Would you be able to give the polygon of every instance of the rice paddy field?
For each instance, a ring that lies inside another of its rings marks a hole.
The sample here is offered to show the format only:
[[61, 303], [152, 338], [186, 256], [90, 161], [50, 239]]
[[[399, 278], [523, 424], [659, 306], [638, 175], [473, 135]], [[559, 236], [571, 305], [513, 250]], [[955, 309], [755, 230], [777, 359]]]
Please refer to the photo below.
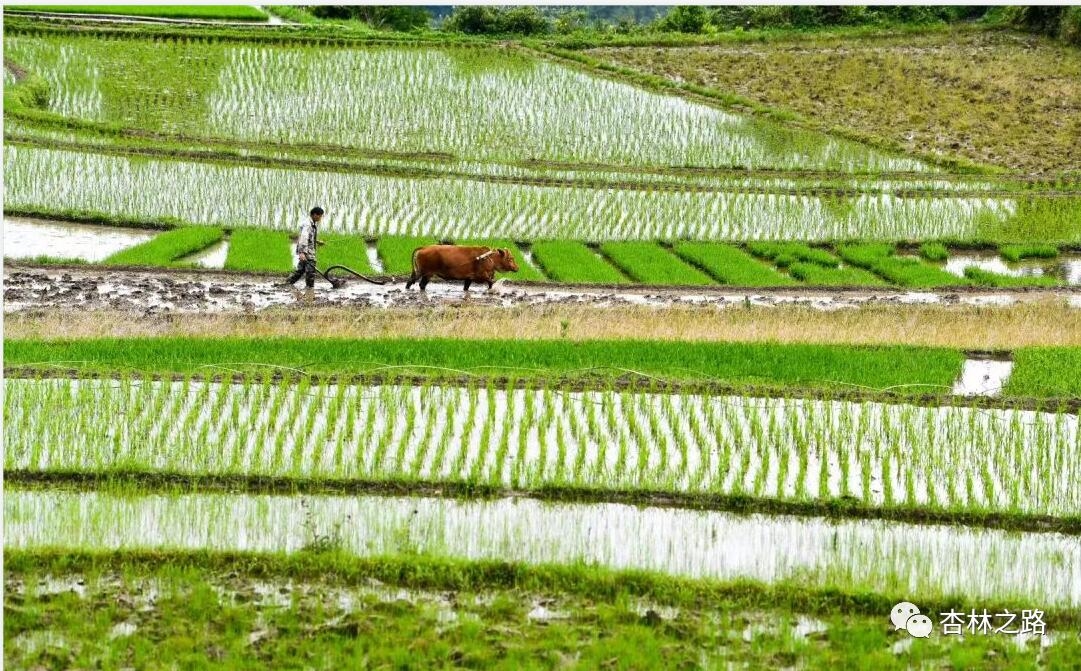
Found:
[[[884, 117], [879, 136], [827, 107], [813, 120], [721, 91], [712, 57], [762, 69], [793, 63], [810, 38], [710, 36], [724, 45], [570, 48], [561, 39], [522, 40], [268, 24], [260, 7], [139, 8], [166, 22], [144, 24], [108, 15], [123, 8], [83, 6], [93, 17], [4, 16], [4, 664], [13, 668], [709, 668], [1074, 668], [1081, 655], [1081, 339], [1081, 188], [1056, 128], [1027, 160], [995, 161], [982, 130], [957, 151], [886, 141], [896, 122]], [[403, 287], [418, 247], [435, 243], [506, 248], [520, 266], [489, 290], [436, 281], [426, 295]], [[319, 230], [318, 267], [345, 266], [368, 277], [306, 295], [280, 284], [295, 265], [298, 227], [314, 204], [328, 210]], [[828, 55], [812, 40], [814, 63], [866, 53], [875, 36], [834, 37]], [[1003, 36], [970, 29], [957, 44], [1020, 63]], [[919, 607], [934, 628], [927, 638], [890, 620], [900, 601]], [[944, 36], [879, 36], [890, 55], [908, 40], [919, 59]], [[979, 614], [1018, 616], [1013, 628], [985, 628]], [[962, 618], [963, 637], [945, 629], [951, 612]]]

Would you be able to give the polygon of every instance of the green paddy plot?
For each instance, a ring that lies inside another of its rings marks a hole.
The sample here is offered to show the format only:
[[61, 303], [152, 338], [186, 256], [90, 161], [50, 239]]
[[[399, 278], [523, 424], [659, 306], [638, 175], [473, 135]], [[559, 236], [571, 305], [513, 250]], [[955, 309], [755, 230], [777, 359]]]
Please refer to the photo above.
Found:
[[631, 278], [641, 283], [660, 285], [710, 285], [715, 283], [710, 277], [697, 268], [685, 262], [666, 248], [654, 242], [639, 242], [611, 242], [602, 244], [599, 249], [614, 265]]
[[886, 283], [874, 274], [858, 268], [842, 266], [839, 258], [829, 251], [799, 242], [781, 242], [753, 241], [747, 245], [752, 254], [772, 262], [779, 268], [786, 269], [793, 278], [808, 284], [827, 286], [882, 286]]
[[118, 15], [179, 19], [220, 19], [250, 21], [266, 21], [268, 17], [264, 12], [253, 6], [195, 5], [8, 5], [6, 9], [18, 11]]
[[367, 242], [364, 236], [327, 233], [321, 232], [318, 237], [319, 241], [325, 244], [318, 247], [317, 252], [318, 264], [321, 270], [334, 265], [343, 265], [364, 274], [371, 274], [375, 272], [371, 265], [368, 257]]
[[[161, 41], [65, 36], [10, 35], [5, 41], [5, 57], [50, 81], [48, 111], [68, 118], [120, 125], [141, 130], [269, 143], [336, 145], [382, 151], [452, 155], [463, 159], [514, 161], [532, 159], [567, 162], [657, 166], [684, 165], [885, 171], [930, 171], [922, 162], [823, 134], [791, 129], [593, 76], [507, 48], [435, 48], [282, 46], [181, 39]], [[162, 82], [183, 80], [185, 96], [169, 93]], [[335, 101], [333, 105], [310, 105], [315, 96]]]
[[188, 226], [160, 233], [148, 241], [122, 250], [106, 258], [103, 263], [110, 265], [151, 266], [170, 266], [183, 257], [200, 251], [221, 240], [224, 234], [222, 228], [205, 226]]
[[1057, 396], [1067, 398], [1081, 398], [1081, 349], [1065, 347], [1034, 347], [1017, 349], [1014, 354], [1014, 368], [1005, 388], [1005, 393], [1030, 396]]
[[568, 240], [706, 240], [973, 239], [989, 224], [1014, 217], [1008, 198], [913, 197], [853, 198], [847, 207], [828, 207], [816, 196], [745, 192], [618, 189], [571, 185], [557, 187], [476, 180], [463, 177], [435, 177], [421, 180], [374, 174], [260, 167], [231, 162], [199, 162], [64, 151], [8, 143], [4, 149], [6, 207], [27, 211], [98, 211], [145, 221], [171, 216], [190, 223], [294, 230], [298, 214], [309, 211], [313, 192], [329, 207], [324, 231], [378, 236], [397, 235], [459, 239]]
[[230, 370], [254, 373], [275, 367], [321, 375], [344, 375], [380, 372], [438, 377], [463, 375], [547, 378], [613, 379], [635, 374], [663, 380], [787, 385], [823, 389], [867, 388], [882, 389], [898, 387], [923, 393], [948, 388], [959, 374], [964, 355], [958, 350], [912, 346], [859, 346], [765, 343], [593, 340], [569, 342], [562, 340], [464, 340], [445, 338], [340, 339], [331, 337], [302, 339], [278, 338], [137, 338], [58, 341], [8, 340], [5, 344], [5, 366], [47, 366], [53, 361], [85, 372], [136, 371], [149, 374], [188, 374], [206, 371], [219, 361], [229, 361]]
[[294, 268], [291, 249], [295, 245], [286, 232], [252, 229], [237, 229], [230, 235], [230, 243], [224, 267], [231, 270], [262, 272], [268, 271], [279, 272], [287, 272]]
[[570, 241], [549, 241], [533, 242], [531, 247], [534, 260], [548, 277], [557, 282], [576, 283], [623, 284], [629, 282], [628, 278], [585, 243]]
[[850, 264], [873, 272], [894, 284], [906, 287], [927, 287], [950, 286], [967, 283], [955, 275], [914, 257], [901, 257], [896, 255], [894, 246], [887, 243], [871, 243], [867, 244], [844, 244], [837, 247], [838, 253], [844, 261]]
[[773, 269], [735, 246], [715, 243], [700, 243], [680, 242], [673, 245], [674, 252], [684, 260], [707, 271], [715, 279], [722, 284], [740, 286], [784, 286], [798, 284], [789, 277]]

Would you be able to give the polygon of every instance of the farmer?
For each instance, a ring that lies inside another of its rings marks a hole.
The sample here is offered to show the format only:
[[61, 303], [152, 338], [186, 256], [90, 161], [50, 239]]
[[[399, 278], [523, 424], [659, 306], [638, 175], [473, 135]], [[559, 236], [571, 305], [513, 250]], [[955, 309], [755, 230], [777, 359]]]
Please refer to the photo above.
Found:
[[318, 206], [311, 209], [308, 220], [302, 224], [296, 245], [298, 261], [296, 270], [290, 275], [285, 284], [293, 288], [296, 294], [295, 282], [304, 276], [306, 285], [306, 300], [310, 301], [314, 295], [314, 286], [316, 270], [316, 246], [326, 244], [317, 238], [319, 224], [325, 211]]

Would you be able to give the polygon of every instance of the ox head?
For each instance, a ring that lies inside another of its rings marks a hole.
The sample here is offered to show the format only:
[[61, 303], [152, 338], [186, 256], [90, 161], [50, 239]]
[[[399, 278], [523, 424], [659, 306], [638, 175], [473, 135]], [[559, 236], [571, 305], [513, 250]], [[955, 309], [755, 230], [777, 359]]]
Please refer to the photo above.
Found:
[[495, 264], [495, 269], [499, 271], [508, 272], [518, 272], [519, 268], [511, 252], [508, 249], [502, 248], [497, 250], [493, 257]]

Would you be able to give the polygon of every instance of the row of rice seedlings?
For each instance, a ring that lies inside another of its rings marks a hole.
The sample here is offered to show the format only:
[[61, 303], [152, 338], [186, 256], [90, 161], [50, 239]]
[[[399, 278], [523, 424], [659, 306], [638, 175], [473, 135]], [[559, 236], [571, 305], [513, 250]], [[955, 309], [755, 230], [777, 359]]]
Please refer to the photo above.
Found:
[[[5, 56], [48, 79], [50, 92], [49, 110], [72, 117], [118, 123], [144, 129], [272, 143], [331, 144], [401, 152], [442, 152], [473, 159], [538, 159], [630, 165], [682, 165], [833, 169], [843, 171], [928, 171], [918, 160], [886, 154], [858, 143], [745, 118], [671, 96], [661, 95], [499, 49], [306, 48], [218, 43], [195, 40], [148, 41], [91, 37], [35, 37], [16, 35], [5, 42]], [[168, 90], [173, 80], [189, 83], [182, 96]], [[334, 105], [310, 105], [314, 96], [335, 101]]]
[[718, 493], [799, 500], [855, 498], [869, 504], [1075, 515], [1081, 510], [1081, 442], [1076, 414], [811, 400], [555, 390], [379, 386], [272, 385], [264, 379], [242, 384], [66, 380], [11, 380], [6, 383], [5, 469], [114, 471], [120, 468], [153, 471], [341, 478], [464, 481], [510, 487], [578, 486]]
[[556, 281], [572, 283], [596, 283], [619, 284], [628, 283], [628, 278], [593, 249], [583, 243], [570, 241], [541, 241], [532, 243], [532, 253], [537, 264], [547, 276]]
[[317, 201], [328, 210], [327, 232], [427, 236], [440, 238], [528, 240], [558, 238], [604, 240], [703, 239], [748, 239], [971, 238], [987, 223], [1007, 220], [1015, 207], [1013, 200], [990, 198], [899, 198], [892, 196], [859, 196], [840, 208], [833, 199], [794, 195], [655, 191], [541, 187], [454, 179], [413, 180], [371, 175], [328, 173], [88, 154], [10, 145], [5, 147], [5, 184], [8, 207], [102, 211], [133, 218], [175, 217], [193, 223], [294, 230], [299, 217]]
[[758, 260], [735, 246], [718, 243], [680, 242], [673, 246], [674, 252], [687, 262], [704, 269], [719, 282], [723, 284], [741, 286], [782, 286], [798, 284], [794, 280]]
[[774, 263], [778, 268], [787, 269], [788, 273], [795, 279], [808, 284], [832, 286], [877, 285], [885, 285], [881, 278], [860, 268], [842, 267], [840, 259], [829, 251], [798, 242], [788, 241], [783, 242], [761, 241], [748, 242], [748, 250], [756, 256]]
[[950, 286], [967, 283], [955, 275], [914, 257], [896, 257], [894, 245], [886, 243], [838, 245], [837, 250], [842, 259], [855, 266], [870, 270], [894, 284], [910, 287], [925, 287]]
[[710, 277], [697, 268], [685, 262], [668, 250], [651, 242], [635, 241], [633, 242], [609, 242], [601, 245], [600, 250], [613, 264], [632, 279], [646, 284], [669, 285], [706, 285], [715, 283]]
[[1036, 608], [1075, 608], [1081, 604], [1081, 589], [1074, 569], [1081, 564], [1081, 547], [1075, 539], [1052, 533], [1018, 534], [997, 530], [853, 520], [753, 515], [608, 504], [545, 503], [527, 499], [464, 500], [408, 497], [322, 496], [305, 497], [209, 493], [191, 494], [145, 494], [43, 490], [25, 491], [8, 488], [4, 496], [5, 548], [153, 549], [294, 552], [309, 543], [313, 534], [332, 534], [341, 551], [364, 556], [387, 556], [406, 552], [455, 558], [549, 564], [571, 564], [645, 570], [698, 578], [775, 582], [854, 593], [882, 593], [915, 600], [947, 597], [982, 603], [1010, 601]]

